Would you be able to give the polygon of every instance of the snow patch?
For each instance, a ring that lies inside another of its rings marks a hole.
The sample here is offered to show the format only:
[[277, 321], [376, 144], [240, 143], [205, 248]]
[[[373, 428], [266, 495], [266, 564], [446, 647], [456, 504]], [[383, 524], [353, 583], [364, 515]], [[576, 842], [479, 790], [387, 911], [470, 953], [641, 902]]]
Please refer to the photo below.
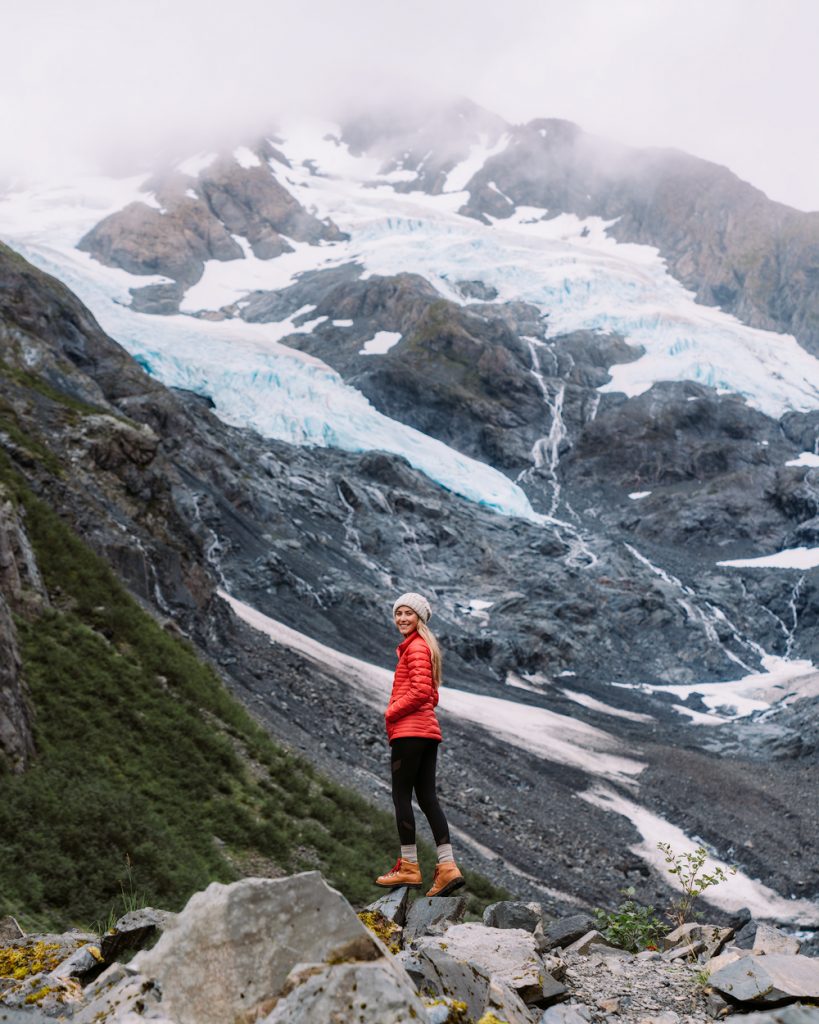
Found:
[[785, 465], [790, 466], [796, 466], [819, 467], [819, 454], [812, 452], [802, 452], [797, 458], [786, 462]]
[[331, 321], [333, 326], [340, 327], [349, 327], [353, 326], [354, 322], [352, 319], [335, 319]]
[[[693, 850], [698, 844], [677, 827], [609, 788], [599, 785], [579, 796], [595, 807], [621, 815], [631, 821], [642, 837], [642, 842], [630, 848], [662, 877], [667, 884], [679, 889], [676, 877], [669, 874], [664, 855], [657, 847], [658, 842], [669, 843], [675, 853]], [[787, 899], [759, 881], [738, 871], [723, 882], [707, 890], [702, 899], [730, 913], [747, 906], [755, 919], [811, 926], [819, 925], [819, 904], [803, 899]], [[718, 866], [727, 873], [730, 865], [715, 857], [709, 857], [704, 870], [711, 872]]]
[[[658, 692], [669, 693], [683, 701], [692, 694], [699, 695], [714, 715], [702, 716], [708, 719], [707, 724], [719, 724], [767, 711], [774, 706], [783, 707], [800, 698], [819, 696], [819, 673], [809, 660], [794, 660], [768, 655], [762, 659], [764, 671], [751, 673], [737, 680], [680, 684], [632, 684], [614, 683], [615, 686], [637, 689], [651, 693]], [[674, 707], [680, 713], [689, 715], [695, 723], [705, 724], [699, 716], [691, 714], [691, 710], [680, 704]]]
[[245, 169], [249, 169], [261, 166], [262, 162], [258, 156], [246, 146], [240, 146], [233, 151], [233, 157], [240, 166]]
[[633, 500], [637, 500], [642, 499], [648, 496], [653, 492], [650, 491], [636, 491], [628, 494], [628, 497]]
[[765, 568], [799, 570], [808, 570], [819, 566], [819, 548], [798, 547], [784, 550], [771, 555], [752, 558], [720, 561], [715, 564], [723, 567], [746, 568]]
[[467, 184], [476, 173], [481, 170], [488, 159], [504, 150], [508, 144], [509, 140], [508, 134], [504, 134], [491, 146], [486, 135], [482, 135], [479, 142], [471, 147], [468, 156], [454, 167], [447, 175], [444, 187], [447, 192], [461, 192], [466, 189]]
[[623, 709], [614, 707], [586, 694], [564, 688], [562, 692], [567, 698], [580, 705], [590, 709], [610, 716], [617, 717], [640, 723], [650, 723], [655, 721], [654, 717], [648, 714], [633, 712]]
[[376, 333], [373, 338], [365, 342], [358, 354], [368, 355], [385, 354], [399, 342], [402, 336], [400, 332], [395, 332], [381, 331]]
[[204, 153], [195, 155], [182, 161], [176, 165], [177, 170], [186, 175], [193, 177], [197, 177], [201, 171], [210, 166], [217, 157], [217, 153]]

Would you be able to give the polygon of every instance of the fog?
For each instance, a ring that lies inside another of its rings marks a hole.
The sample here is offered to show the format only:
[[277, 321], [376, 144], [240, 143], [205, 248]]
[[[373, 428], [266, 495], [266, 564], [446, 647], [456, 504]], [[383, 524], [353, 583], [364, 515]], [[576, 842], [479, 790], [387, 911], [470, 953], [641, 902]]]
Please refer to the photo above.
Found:
[[164, 152], [186, 153], [269, 130], [282, 115], [339, 117], [379, 102], [399, 109], [466, 96], [515, 124], [536, 117], [566, 117], [591, 131], [628, 144], [673, 146], [726, 165], [774, 198], [802, 209], [819, 209], [819, 121], [814, 114], [819, 91], [819, 5], [812, 0], [570, 0], [442, 0], [387, 5], [381, 0], [314, 0], [309, 4], [278, 0], [173, 0], [172, 4], [155, 0], [29, 0], [4, 11], [0, 59], [0, 176], [24, 180], [106, 168], [122, 174], [149, 166]]

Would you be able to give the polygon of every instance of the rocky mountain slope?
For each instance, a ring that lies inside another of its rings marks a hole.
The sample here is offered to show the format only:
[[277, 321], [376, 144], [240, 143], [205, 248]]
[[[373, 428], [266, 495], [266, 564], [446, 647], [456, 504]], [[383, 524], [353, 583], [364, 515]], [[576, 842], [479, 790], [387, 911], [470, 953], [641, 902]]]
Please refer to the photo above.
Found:
[[[2, 252], [3, 431], [12, 459], [140, 597], [208, 652], [274, 734], [387, 807], [379, 713], [393, 644], [388, 594], [408, 588], [428, 591], [447, 656], [445, 795], [466, 856], [500, 882], [562, 907], [577, 899], [579, 873], [591, 898], [610, 901], [624, 882], [638, 883], [657, 900], [667, 890], [652, 850], [656, 838], [698, 836], [750, 875], [746, 889], [779, 921], [815, 925], [816, 870], [806, 771], [817, 744], [815, 653], [819, 629], [816, 571], [797, 549], [814, 544], [819, 505], [816, 474], [819, 385], [807, 299], [795, 299], [785, 319], [764, 320], [766, 274], [748, 275], [745, 306], [719, 301], [752, 325], [794, 329], [796, 340], [753, 327], [694, 302], [668, 271], [715, 302], [714, 283], [742, 258], [743, 236], [717, 232], [708, 202], [730, 209], [747, 201], [745, 186], [688, 157], [629, 155], [594, 162], [598, 145], [557, 122], [515, 129], [468, 105], [418, 124], [363, 120], [322, 135], [288, 132], [137, 180], [81, 183], [60, 223], [36, 191], [0, 202], [0, 226], [36, 264], [69, 283], [87, 306], [7, 250]], [[7, 748], [18, 765], [26, 759], [26, 703], [17, 683], [2, 681], [15, 710]], [[563, 185], [593, 176], [598, 205], [585, 207]], [[729, 562], [758, 555], [793, 558], [792, 568], [772, 570]], [[674, 257], [675, 245], [695, 256], [696, 281]]]

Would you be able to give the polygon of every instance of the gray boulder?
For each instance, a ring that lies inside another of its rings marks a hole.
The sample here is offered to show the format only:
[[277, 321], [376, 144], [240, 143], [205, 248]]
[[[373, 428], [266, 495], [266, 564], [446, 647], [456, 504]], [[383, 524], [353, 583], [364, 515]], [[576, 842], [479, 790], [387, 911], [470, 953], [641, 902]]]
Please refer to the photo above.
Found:
[[442, 938], [422, 937], [415, 941], [416, 951], [422, 955], [430, 950], [443, 950], [458, 962], [480, 970], [485, 975], [508, 986], [527, 1004], [545, 1006], [563, 996], [566, 988], [546, 971], [532, 934], [522, 929], [498, 929], [475, 923], [451, 925]]
[[795, 1003], [772, 1010], [750, 1013], [742, 1017], [743, 1024], [819, 1024], [819, 1006], [810, 1006], [799, 1003]]
[[664, 949], [670, 951], [678, 947], [682, 949], [687, 947], [692, 951], [697, 953], [704, 952], [708, 958], [716, 955], [733, 934], [733, 929], [720, 927], [715, 925], [690, 922], [680, 926], [669, 933], [663, 939]]
[[402, 927], [405, 923], [406, 919], [409, 891], [408, 886], [401, 886], [389, 892], [365, 908], [366, 911], [378, 912], [385, 918]]
[[788, 998], [801, 999], [819, 999], [819, 960], [799, 955], [793, 956], [778, 954], [744, 957], [719, 969], [710, 976], [709, 982], [712, 987], [739, 1002], [772, 1003]]
[[162, 1011], [179, 1024], [223, 1024], [251, 1011], [280, 994], [293, 967], [298, 963], [372, 961], [384, 955], [385, 947], [365, 928], [343, 896], [328, 886], [318, 872], [308, 872], [281, 879], [248, 878], [229, 885], [214, 883], [195, 895], [151, 950], [140, 952], [131, 965], [162, 988]]
[[130, 912], [119, 919], [111, 931], [102, 936], [100, 945], [102, 956], [109, 963], [121, 957], [124, 952], [143, 948], [168, 927], [175, 917], [172, 913], [148, 907]]
[[592, 929], [563, 949], [565, 953], [574, 954], [587, 954], [590, 950], [592, 946], [612, 947], [612, 943], [607, 940], [599, 931]]
[[14, 941], [24, 938], [24, 933], [14, 917], [10, 916], [0, 917], [0, 945], [6, 945]]
[[796, 955], [800, 950], [800, 943], [798, 939], [786, 935], [778, 929], [770, 925], [760, 923], [757, 928], [753, 944], [754, 953]]
[[540, 904], [511, 901], [500, 901], [487, 906], [483, 914], [483, 924], [489, 927], [505, 929], [522, 929], [532, 933], [542, 919], [542, 910]]
[[551, 1006], [544, 1011], [539, 1024], [588, 1024], [591, 1020], [591, 1012], [585, 1005], [564, 1003]]
[[550, 923], [548, 927], [544, 927], [543, 936], [539, 941], [540, 949], [544, 951], [557, 947], [565, 948], [583, 936], [594, 928], [594, 921], [588, 914], [576, 914]]
[[404, 942], [409, 943], [420, 936], [425, 935], [441, 934], [451, 924], [462, 920], [466, 910], [467, 896], [455, 896], [453, 897], [423, 897], [416, 900], [409, 909], [404, 927]]
[[286, 981], [283, 992], [270, 1013], [262, 1018], [262, 1024], [312, 1024], [319, 1021], [365, 1021], [369, 1024], [406, 1024], [424, 1020], [426, 1015], [424, 1007], [409, 979], [388, 960], [335, 964], [301, 964], [294, 968]]
[[422, 970], [423, 976], [418, 985], [420, 994], [427, 999], [452, 999], [465, 1003], [467, 1019], [478, 1021], [490, 1012], [509, 1024], [531, 1024], [532, 1018], [529, 1009], [517, 993], [501, 977], [494, 977], [479, 964], [458, 959], [442, 946], [448, 945], [444, 939], [437, 942], [431, 939], [424, 949], [418, 952], [416, 966]]

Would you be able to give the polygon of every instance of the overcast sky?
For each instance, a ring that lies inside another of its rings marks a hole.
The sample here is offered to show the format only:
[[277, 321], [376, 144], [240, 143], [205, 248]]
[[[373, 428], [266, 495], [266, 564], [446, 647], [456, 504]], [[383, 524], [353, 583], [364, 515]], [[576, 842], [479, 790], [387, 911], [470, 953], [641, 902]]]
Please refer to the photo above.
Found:
[[144, 161], [170, 141], [199, 147], [213, 135], [261, 128], [283, 110], [329, 112], [340, 100], [351, 108], [374, 97], [468, 97], [516, 123], [538, 116], [571, 118], [590, 131], [635, 145], [670, 145], [727, 165], [773, 198], [803, 209], [819, 210], [819, 1], [809, 0], [401, 0], [30, 0], [5, 7], [0, 45], [0, 174], [65, 174], [116, 154], [122, 167]]

